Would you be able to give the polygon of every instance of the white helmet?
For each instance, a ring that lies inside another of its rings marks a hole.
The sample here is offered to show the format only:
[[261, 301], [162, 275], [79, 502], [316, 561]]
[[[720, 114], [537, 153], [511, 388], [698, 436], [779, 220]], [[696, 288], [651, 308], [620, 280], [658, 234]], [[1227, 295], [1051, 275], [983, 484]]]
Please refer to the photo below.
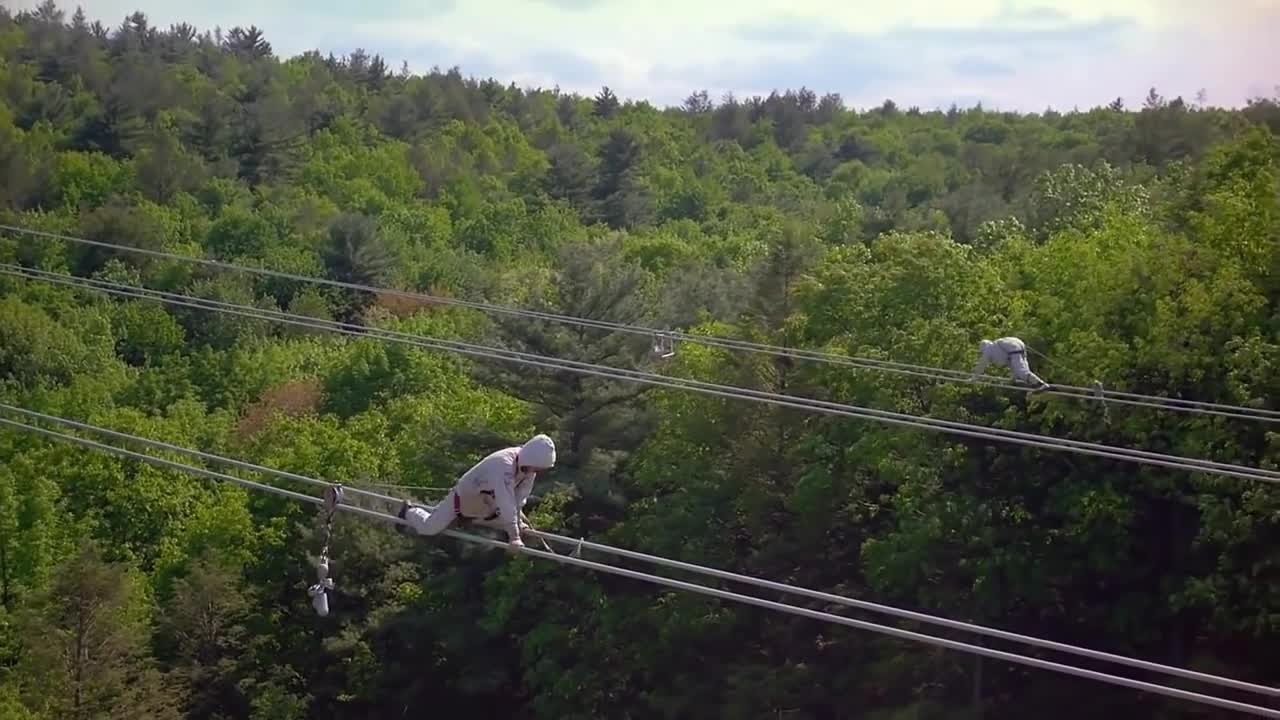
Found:
[[556, 452], [554, 442], [546, 434], [538, 434], [524, 444], [521, 448], [519, 454], [519, 465], [537, 468], [548, 469], [554, 466], [556, 459]]
[[984, 351], [988, 348], [994, 344], [991, 340], [984, 339], [980, 341], [980, 350]]

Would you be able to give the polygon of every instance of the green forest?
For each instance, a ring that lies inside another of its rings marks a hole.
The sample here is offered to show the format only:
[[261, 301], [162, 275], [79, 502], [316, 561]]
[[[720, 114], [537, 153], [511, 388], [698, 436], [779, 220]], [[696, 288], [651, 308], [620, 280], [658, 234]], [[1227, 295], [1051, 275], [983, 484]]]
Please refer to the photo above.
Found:
[[[31, 12], [0, 12], [0, 224], [304, 275], [599, 320], [968, 371], [982, 339], [1014, 334], [1044, 353], [1031, 366], [1050, 382], [1280, 410], [1280, 95], [1228, 110], [1150, 91], [1143, 105], [1023, 114], [972, 108], [848, 107], [839, 96], [801, 87], [748, 98], [693, 92], [680, 107], [512, 86], [452, 69], [417, 74], [373, 54], [279, 56], [259, 28], [157, 28], [140, 12], [110, 28], [50, 1]], [[485, 454], [547, 432], [560, 450], [556, 469], [539, 477], [528, 515], [537, 529], [1257, 683], [1280, 682], [1280, 494], [1270, 484], [1005, 444], [488, 360], [0, 276], [0, 402], [298, 473], [433, 500]], [[451, 540], [398, 535], [390, 525], [343, 514], [334, 522], [331, 614], [319, 618], [306, 594], [323, 528], [315, 507], [13, 430], [0, 430], [0, 720], [406, 718], [461, 711], [482, 718], [864, 718], [868, 720], [1241, 717], [1143, 693], [662, 588]], [[1269, 423], [1100, 403], [677, 343], [673, 358], [655, 358], [648, 338], [218, 269], [0, 230], [0, 262], [351, 323], [950, 420], [1277, 470], [1280, 436]]]

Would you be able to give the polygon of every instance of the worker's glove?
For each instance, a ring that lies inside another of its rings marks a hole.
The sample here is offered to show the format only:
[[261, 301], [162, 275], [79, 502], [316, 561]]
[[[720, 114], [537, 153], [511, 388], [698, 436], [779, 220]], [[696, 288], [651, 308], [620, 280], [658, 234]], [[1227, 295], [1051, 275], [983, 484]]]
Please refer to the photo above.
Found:
[[509, 542], [510, 547], [516, 549], [523, 549], [525, 546], [521, 538], [517, 537], [518, 538], [511, 539]]

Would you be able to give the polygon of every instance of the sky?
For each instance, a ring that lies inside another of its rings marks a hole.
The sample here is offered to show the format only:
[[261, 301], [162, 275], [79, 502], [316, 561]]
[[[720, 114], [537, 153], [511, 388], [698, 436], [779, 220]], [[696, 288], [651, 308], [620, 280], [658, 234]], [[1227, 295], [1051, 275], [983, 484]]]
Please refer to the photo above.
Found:
[[[626, 0], [183, 0], [82, 0], [86, 15], [114, 27], [135, 9], [146, 13], [154, 26], [186, 21], [202, 30], [257, 25], [280, 57], [314, 49], [341, 55], [361, 47], [397, 70], [404, 60], [415, 73], [458, 65], [464, 74], [529, 87], [554, 87], [594, 95], [605, 84], [623, 99], [644, 99], [660, 106], [678, 104], [693, 91], [706, 89], [714, 101], [729, 91], [741, 97], [804, 86], [818, 93], [838, 92], [852, 108], [877, 106], [889, 98], [902, 107], [945, 108], [952, 104], [1029, 112], [1095, 107], [1121, 97], [1129, 107], [1138, 107], [1152, 86], [1163, 96], [1194, 100], [1202, 90], [1207, 104], [1236, 108], [1252, 97], [1276, 97], [1280, 70], [1280, 0]], [[13, 9], [33, 8], [40, 0], [0, 0]]]

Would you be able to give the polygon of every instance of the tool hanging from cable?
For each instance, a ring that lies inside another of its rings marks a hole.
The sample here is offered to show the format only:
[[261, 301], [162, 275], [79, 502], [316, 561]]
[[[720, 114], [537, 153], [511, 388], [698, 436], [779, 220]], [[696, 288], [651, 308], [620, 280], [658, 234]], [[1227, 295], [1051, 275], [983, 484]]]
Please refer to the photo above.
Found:
[[343, 502], [344, 492], [340, 484], [327, 486], [324, 492], [323, 509], [325, 516], [324, 540], [322, 549], [316, 561], [317, 583], [308, 588], [308, 594], [312, 599], [313, 606], [321, 617], [328, 616], [329, 608], [327, 593], [334, 589], [334, 583], [329, 574], [329, 553], [333, 521], [339, 505]]

